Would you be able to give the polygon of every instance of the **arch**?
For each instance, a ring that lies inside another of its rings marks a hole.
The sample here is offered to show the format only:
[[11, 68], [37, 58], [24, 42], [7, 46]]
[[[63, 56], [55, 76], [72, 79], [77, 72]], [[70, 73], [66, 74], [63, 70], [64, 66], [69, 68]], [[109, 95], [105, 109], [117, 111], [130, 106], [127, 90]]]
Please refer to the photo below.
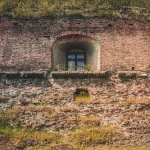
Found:
[[55, 39], [61, 38], [62, 37], [72, 35], [77, 35], [89, 37], [90, 39], [97, 40], [98, 39], [95, 34], [87, 33], [89, 32], [75, 31], [64, 31], [55, 36]]
[[52, 49], [52, 69], [55, 70], [67, 70], [67, 53], [72, 50], [79, 50], [83, 51], [86, 55], [86, 61], [85, 68], [83, 69], [87, 68], [93, 71], [101, 69], [100, 68], [100, 62], [99, 58], [100, 54], [100, 48], [98, 42], [92, 38], [88, 36], [77, 34], [69, 34], [60, 37], [55, 41], [54, 42]]

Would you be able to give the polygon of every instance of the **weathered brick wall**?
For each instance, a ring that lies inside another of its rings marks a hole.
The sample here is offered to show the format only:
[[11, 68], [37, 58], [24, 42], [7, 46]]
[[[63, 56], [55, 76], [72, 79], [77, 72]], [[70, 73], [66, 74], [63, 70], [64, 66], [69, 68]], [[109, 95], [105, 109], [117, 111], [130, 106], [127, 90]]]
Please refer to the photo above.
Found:
[[[91, 114], [97, 116], [101, 125], [119, 125], [124, 136], [113, 139], [113, 143], [140, 145], [149, 145], [150, 133], [149, 125], [150, 91], [150, 74], [143, 72], [122, 72], [113, 74], [101, 72], [53, 72], [51, 79], [46, 72], [42, 73], [37, 71], [51, 71], [52, 62], [51, 60], [53, 43], [60, 37], [72, 34], [77, 34], [87, 36], [97, 41], [100, 47], [99, 51], [100, 67], [101, 71], [131, 70], [131, 67], [135, 67], [135, 70], [150, 70], [150, 23], [145, 23], [133, 21], [121, 20], [111, 20], [99, 18], [57, 18], [53, 19], [49, 18], [33, 19], [13, 19], [2, 17], [0, 19], [0, 110], [6, 114], [14, 111], [18, 114], [16, 118], [9, 118], [10, 125], [15, 126], [22, 126], [32, 128], [42, 128], [50, 130], [68, 130], [77, 128], [82, 121], [82, 117]], [[87, 89], [90, 95], [91, 101], [87, 103], [78, 103], [73, 99], [76, 88], [83, 88]]]
[[150, 23], [144, 23], [135, 21], [123, 20], [113, 20], [98, 18], [59, 18], [51, 19], [53, 18], [30, 19], [12, 19], [4, 17], [0, 17], [0, 70], [3, 71], [46, 71], [51, 69], [52, 46], [56, 39], [64, 35], [73, 34], [77, 34], [86, 35], [92, 38], [96, 39], [100, 46], [100, 51], [99, 55], [100, 63], [100, 70], [131, 70], [131, 67], [135, 67], [135, 70], [148, 70], [150, 67]]
[[[113, 144], [140, 145], [150, 145], [150, 126], [149, 128], [150, 120], [150, 74], [142, 73], [136, 76], [131, 73], [127, 72], [125, 73], [113, 74], [112, 76], [106, 77], [95, 77], [93, 78], [91, 74], [86, 78], [48, 78], [50, 79], [42, 78], [21, 78], [7, 78], [8, 74], [0, 78], [0, 113], [4, 111], [4, 114], [9, 116], [9, 124], [12, 126], [21, 126], [27, 128], [31, 128], [35, 129], [40, 128], [47, 130], [64, 130], [66, 131], [78, 128], [83, 122], [82, 118], [87, 116], [92, 115], [97, 118], [96, 123], [99, 126], [117, 126], [117, 133], [119, 134], [113, 136]], [[84, 88], [88, 90], [90, 94], [91, 100], [87, 101], [79, 102], [74, 100], [73, 96], [77, 88]], [[119, 136], [121, 133], [121, 137]]]

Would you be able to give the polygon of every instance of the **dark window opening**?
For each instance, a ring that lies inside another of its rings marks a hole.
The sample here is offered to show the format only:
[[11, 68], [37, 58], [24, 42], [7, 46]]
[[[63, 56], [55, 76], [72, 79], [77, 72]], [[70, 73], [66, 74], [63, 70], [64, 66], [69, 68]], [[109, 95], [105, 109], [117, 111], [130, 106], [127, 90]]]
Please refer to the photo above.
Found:
[[134, 67], [131, 67], [131, 70], [134, 71]]
[[77, 52], [79, 51], [75, 52], [73, 50], [72, 52], [68, 52], [67, 55], [67, 66], [68, 70], [74, 71], [79, 70], [84, 70], [85, 62], [86, 64], [85, 57], [85, 53], [83, 52]]
[[77, 89], [75, 93], [74, 94], [74, 100], [78, 102], [89, 102], [90, 101], [90, 97], [89, 93], [87, 89], [79, 89], [81, 88]]

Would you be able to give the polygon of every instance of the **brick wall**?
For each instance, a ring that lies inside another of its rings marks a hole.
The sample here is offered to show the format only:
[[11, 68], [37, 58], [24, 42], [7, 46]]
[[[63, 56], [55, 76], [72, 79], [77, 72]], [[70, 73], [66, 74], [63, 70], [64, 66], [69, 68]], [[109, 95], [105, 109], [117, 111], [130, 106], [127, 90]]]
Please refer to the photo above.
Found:
[[100, 61], [100, 70], [109, 70], [113, 71], [120, 70], [131, 70], [131, 67], [133, 67], [137, 70], [150, 70], [150, 31], [150, 23], [139, 22], [132, 20], [113, 20], [98, 18], [51, 18], [29, 19], [14, 19], [5, 17], [1, 17], [0, 20], [0, 71], [46, 71], [51, 69], [51, 65], [52, 49], [53, 43], [60, 37], [70, 34], [76, 34], [85, 35], [89, 37], [94, 38], [99, 43], [100, 49], [99, 57]]
[[[72, 78], [52, 78], [48, 79], [44, 78], [26, 78], [26, 76], [20, 77], [21, 78], [15, 77], [11, 78], [8, 73], [0, 79], [0, 113], [3, 112], [6, 116], [8, 115], [9, 125], [16, 127], [20, 126], [26, 128], [50, 130], [61, 131], [69, 131], [73, 129], [78, 129], [82, 124], [82, 118], [91, 115], [96, 117], [98, 122], [98, 127], [109, 126], [117, 127], [117, 134], [113, 131], [113, 138], [111, 142], [114, 144], [127, 145], [150, 145], [150, 126], [149, 128], [150, 120], [150, 74], [138, 74], [134, 77], [132, 72], [127, 72], [125, 73], [120, 71], [119, 76], [115, 74], [109, 77], [95, 77], [91, 74], [86, 78], [76, 78], [72, 76]], [[83, 101], [76, 101], [74, 98], [75, 90], [80, 89], [87, 89], [90, 95], [90, 101], [85, 100]], [[96, 126], [87, 123], [84, 125], [89, 125]], [[17, 117], [13, 117], [15, 113]], [[95, 122], [91, 119], [91, 123]]]

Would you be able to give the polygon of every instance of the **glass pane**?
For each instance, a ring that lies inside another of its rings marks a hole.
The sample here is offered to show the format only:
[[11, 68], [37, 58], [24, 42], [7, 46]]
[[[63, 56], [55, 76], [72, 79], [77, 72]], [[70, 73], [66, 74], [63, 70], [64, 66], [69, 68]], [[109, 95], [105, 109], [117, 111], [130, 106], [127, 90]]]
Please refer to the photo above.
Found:
[[68, 54], [68, 59], [75, 59], [75, 54]]
[[77, 54], [77, 59], [84, 59], [84, 54]]
[[68, 61], [68, 70], [73, 70], [74, 72], [75, 68], [75, 61], [71, 60], [72, 61]]
[[84, 70], [84, 61], [77, 61], [77, 70]]

